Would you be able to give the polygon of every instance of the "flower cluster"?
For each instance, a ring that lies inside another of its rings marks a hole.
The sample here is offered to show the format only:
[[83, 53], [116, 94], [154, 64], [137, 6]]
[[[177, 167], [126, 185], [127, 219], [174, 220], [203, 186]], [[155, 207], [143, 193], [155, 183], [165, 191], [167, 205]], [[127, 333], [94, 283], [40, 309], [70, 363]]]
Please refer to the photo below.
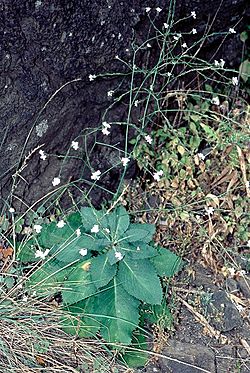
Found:
[[220, 67], [223, 68], [225, 64], [225, 61], [222, 59], [220, 59], [220, 63], [218, 60], [214, 60], [214, 64], [216, 67]]
[[159, 181], [160, 181], [161, 177], [162, 175], [163, 177], [163, 170], [160, 170], [158, 171], [154, 173], [153, 172], [153, 176], [154, 180]]
[[121, 160], [123, 166], [126, 167], [128, 164], [130, 160], [128, 157], [122, 157]]
[[104, 135], [108, 135], [111, 133], [109, 132], [111, 131], [107, 130], [111, 128], [111, 125], [105, 121], [102, 123], [102, 132]]
[[59, 177], [55, 177], [52, 182], [52, 185], [55, 186], [59, 185], [60, 183], [61, 182]]
[[96, 181], [100, 179], [101, 173], [101, 171], [99, 170], [95, 171], [94, 171], [91, 176], [91, 179]]
[[44, 161], [45, 161], [47, 157], [44, 151], [43, 150], [39, 150], [40, 159]]
[[78, 150], [79, 148], [79, 143], [76, 141], [72, 141], [71, 146], [74, 150]]

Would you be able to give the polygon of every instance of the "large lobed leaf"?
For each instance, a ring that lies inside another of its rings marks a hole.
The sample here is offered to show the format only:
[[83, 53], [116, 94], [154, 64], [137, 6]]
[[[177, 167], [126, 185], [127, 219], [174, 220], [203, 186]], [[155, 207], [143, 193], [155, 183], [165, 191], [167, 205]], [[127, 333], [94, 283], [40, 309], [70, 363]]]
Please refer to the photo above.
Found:
[[129, 294], [144, 302], [151, 304], [161, 304], [163, 294], [161, 285], [159, 277], [157, 275], [153, 265], [152, 265], [148, 259], [134, 260], [126, 256], [119, 264], [118, 279]]
[[140, 302], [126, 292], [122, 285], [117, 282], [116, 276], [108, 285], [104, 291], [95, 296], [95, 305], [93, 308], [94, 313], [101, 324], [101, 334], [105, 340], [111, 343], [121, 343], [127, 345], [131, 343], [132, 333], [134, 329], [138, 326], [139, 320], [139, 312], [138, 310]]

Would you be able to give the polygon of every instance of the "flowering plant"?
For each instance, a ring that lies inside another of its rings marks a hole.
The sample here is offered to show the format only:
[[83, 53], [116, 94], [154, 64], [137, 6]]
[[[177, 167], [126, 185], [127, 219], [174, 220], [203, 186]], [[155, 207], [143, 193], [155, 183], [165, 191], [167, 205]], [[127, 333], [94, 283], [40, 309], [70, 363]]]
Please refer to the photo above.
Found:
[[141, 304], [160, 305], [163, 299], [163, 293], [161, 278], [173, 276], [180, 267], [181, 261], [178, 256], [166, 249], [157, 247], [151, 244], [155, 230], [155, 226], [151, 224], [139, 224], [131, 223], [129, 215], [124, 207], [120, 206], [116, 208], [111, 212], [104, 209], [99, 211], [89, 207], [83, 207], [78, 213], [73, 213], [64, 219], [65, 224], [59, 226], [54, 222], [43, 226], [37, 235], [19, 251], [18, 256], [21, 261], [30, 261], [32, 256], [38, 260], [39, 256], [34, 254], [34, 244], [38, 245], [39, 250], [44, 254], [40, 257], [43, 264], [31, 275], [27, 284], [28, 289], [32, 289], [42, 296], [60, 292], [62, 296], [62, 304], [67, 312], [62, 321], [62, 326], [67, 332], [86, 337], [95, 335], [99, 331], [105, 340], [112, 343], [121, 343], [127, 345], [131, 343], [132, 334], [139, 324], [139, 315]]

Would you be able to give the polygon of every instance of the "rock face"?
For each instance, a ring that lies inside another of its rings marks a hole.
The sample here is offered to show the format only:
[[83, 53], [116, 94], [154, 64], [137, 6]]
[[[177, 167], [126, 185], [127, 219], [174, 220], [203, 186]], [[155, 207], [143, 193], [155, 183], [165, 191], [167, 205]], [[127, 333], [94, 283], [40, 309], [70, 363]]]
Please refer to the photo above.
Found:
[[[113, 154], [113, 149], [98, 145], [95, 141], [114, 144], [123, 149], [126, 129], [122, 126], [113, 126], [110, 141], [104, 136], [100, 136], [96, 139], [95, 134], [88, 138], [80, 137], [79, 142], [82, 150], [80, 156], [70, 150], [71, 141], [100, 126], [103, 120], [123, 122], [127, 115], [127, 107], [124, 103], [116, 104], [105, 118], [105, 111], [115, 98], [108, 95], [108, 91], [115, 91], [114, 96], [122, 94], [122, 88], [129, 90], [129, 78], [111, 76], [90, 81], [89, 75], [122, 72], [128, 72], [126, 65], [116, 58], [117, 54], [122, 59], [129, 61], [132, 55], [131, 42], [134, 37], [141, 41], [147, 40], [149, 20], [144, 7], [150, 6], [156, 23], [160, 28], [166, 19], [170, 5], [170, 1], [135, 0], [131, 1], [105, 0], [90, 1], [86, 0], [61, 1], [51, 0], [2, 0], [0, 4], [1, 19], [0, 26], [0, 127], [1, 150], [0, 169], [2, 199], [6, 198], [12, 190], [13, 203], [22, 201], [21, 206], [29, 205], [51, 190], [53, 177], [60, 175], [62, 183], [78, 179], [82, 180], [78, 188], [84, 188], [89, 184], [83, 181], [90, 179], [91, 170], [99, 168], [103, 171], [112, 168], [122, 154]], [[184, 0], [177, 2], [175, 19], [185, 16], [193, 10], [197, 11], [197, 20], [192, 20], [192, 27], [197, 27], [198, 32], [203, 32], [208, 21], [212, 19], [219, 8], [213, 27], [215, 31], [225, 31], [240, 20], [246, 4], [244, 0], [235, 1], [225, 0], [219, 9], [220, 1], [209, 2]], [[240, 47], [239, 38], [232, 35], [219, 53], [228, 63], [237, 65]], [[102, 186], [109, 190], [115, 190], [121, 171], [119, 167], [114, 167], [102, 180]], [[203, 56], [214, 57], [220, 42], [215, 38], [211, 38], [207, 43]], [[97, 204], [105, 196], [111, 197], [106, 191], [99, 189], [93, 196]], [[37, 148], [43, 144], [42, 149], [49, 155], [45, 161], [40, 160]], [[155, 10], [157, 6], [163, 9], [158, 15]], [[11, 189], [13, 174], [16, 187]], [[133, 176], [133, 167], [127, 177]], [[61, 157], [68, 154], [67, 162]], [[190, 21], [184, 27], [190, 28]]]

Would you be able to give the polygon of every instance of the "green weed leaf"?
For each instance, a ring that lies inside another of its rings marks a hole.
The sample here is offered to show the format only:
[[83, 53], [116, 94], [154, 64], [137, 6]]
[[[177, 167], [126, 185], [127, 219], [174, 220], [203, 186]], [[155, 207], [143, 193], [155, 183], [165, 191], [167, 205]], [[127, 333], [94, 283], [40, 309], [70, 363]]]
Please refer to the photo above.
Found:
[[124, 237], [124, 239], [125, 237], [127, 242], [131, 242], [142, 241], [145, 243], [149, 243], [152, 239], [153, 236], [155, 232], [155, 226], [152, 224], [132, 224], [128, 227], [130, 228], [125, 232]]
[[138, 260], [134, 260], [126, 256], [119, 264], [118, 279], [128, 293], [144, 302], [151, 304], [160, 304], [163, 296], [160, 281], [153, 266], [148, 259], [144, 259]]
[[158, 275], [162, 277], [164, 276], [169, 277], [173, 277], [175, 273], [177, 273], [181, 268], [183, 264], [182, 260], [175, 254], [169, 250], [165, 248], [160, 248], [158, 249], [159, 255], [150, 259], [154, 266], [156, 270]]
[[70, 274], [67, 279], [64, 283], [64, 286], [62, 291], [62, 295], [64, 304], [69, 305], [76, 303], [92, 295], [96, 292], [96, 288], [92, 281], [90, 276], [89, 269], [90, 261], [83, 261], [85, 262], [78, 263], [76, 267]]
[[94, 313], [101, 316], [98, 318], [101, 323], [101, 333], [104, 339], [109, 342], [114, 343], [130, 344], [133, 330], [138, 326], [139, 318], [139, 312], [138, 310], [140, 302], [132, 296], [127, 293], [115, 277], [108, 285], [107, 289], [95, 296], [95, 307], [93, 307]]
[[94, 257], [91, 261], [91, 265], [90, 270], [91, 278], [93, 282], [97, 289], [106, 285], [110, 282], [115, 275], [116, 274], [117, 266], [115, 265], [111, 265], [106, 254], [103, 254], [96, 257]]

